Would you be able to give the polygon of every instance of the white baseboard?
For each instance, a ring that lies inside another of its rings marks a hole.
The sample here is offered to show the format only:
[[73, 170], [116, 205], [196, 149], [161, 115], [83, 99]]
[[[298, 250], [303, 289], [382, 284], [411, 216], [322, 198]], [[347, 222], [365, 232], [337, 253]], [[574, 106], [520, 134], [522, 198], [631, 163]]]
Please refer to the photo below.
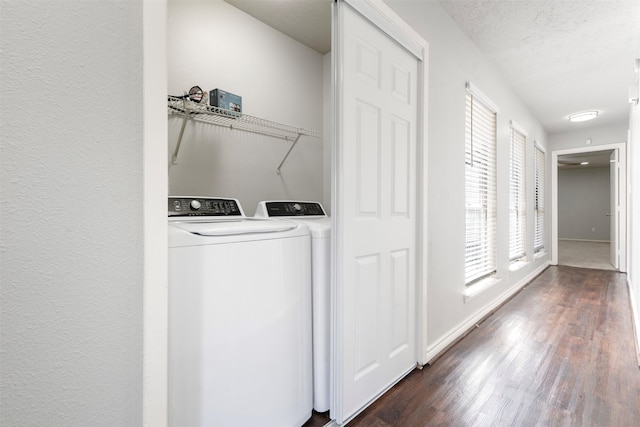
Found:
[[584, 239], [580, 239], [562, 238], [558, 238], [559, 241], [567, 241], [584, 242], [588, 242], [607, 243], [611, 243], [610, 240], [602, 240]]
[[638, 303], [635, 299], [635, 290], [630, 278], [627, 275], [627, 282], [632, 314], [632, 318], [633, 330], [635, 338], [635, 342], [637, 361], [640, 367], [640, 314], [639, 310]]
[[424, 360], [429, 364], [446, 349], [466, 334], [484, 318], [506, 301], [513, 295], [520, 290], [532, 280], [546, 269], [550, 264], [549, 260], [538, 268], [509, 288], [490, 303], [483, 309], [473, 315], [464, 322], [444, 336], [431, 346], [426, 349]]

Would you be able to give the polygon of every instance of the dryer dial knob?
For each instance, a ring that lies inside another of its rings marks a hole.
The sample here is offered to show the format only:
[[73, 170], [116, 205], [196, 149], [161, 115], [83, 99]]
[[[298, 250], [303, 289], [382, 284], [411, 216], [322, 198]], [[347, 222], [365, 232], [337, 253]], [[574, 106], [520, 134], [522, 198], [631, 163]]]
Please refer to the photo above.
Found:
[[199, 210], [201, 206], [201, 203], [197, 200], [192, 200], [190, 203], [190, 205], [191, 209], [195, 210]]
[[300, 204], [296, 203], [292, 206], [294, 211], [299, 212], [302, 210], [302, 206]]

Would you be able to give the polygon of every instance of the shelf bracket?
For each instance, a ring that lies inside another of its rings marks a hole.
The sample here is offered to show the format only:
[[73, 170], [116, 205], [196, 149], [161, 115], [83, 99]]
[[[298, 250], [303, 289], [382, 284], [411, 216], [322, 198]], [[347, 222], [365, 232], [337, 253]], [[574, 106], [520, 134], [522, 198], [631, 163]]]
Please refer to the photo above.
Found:
[[281, 168], [285, 162], [292, 150], [299, 140], [302, 135], [302, 133], [298, 133], [296, 138], [285, 155], [283, 159], [279, 165], [276, 170], [276, 172], [279, 176], [281, 173]]
[[185, 129], [188, 118], [189, 117], [188, 112], [185, 111], [185, 114], [183, 118], [183, 121], [174, 153], [172, 157], [172, 164], [177, 164], [178, 152], [179, 152]]

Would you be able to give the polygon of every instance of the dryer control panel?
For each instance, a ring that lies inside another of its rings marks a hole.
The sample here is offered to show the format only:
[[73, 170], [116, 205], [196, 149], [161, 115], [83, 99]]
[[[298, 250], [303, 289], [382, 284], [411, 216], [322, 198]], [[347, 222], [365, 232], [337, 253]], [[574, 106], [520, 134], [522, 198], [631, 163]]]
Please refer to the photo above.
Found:
[[237, 199], [210, 198], [187, 197], [168, 197], [168, 217], [187, 216], [237, 216], [242, 217], [244, 215]]
[[321, 204], [317, 202], [289, 201], [274, 201], [272, 202], [265, 202], [266, 212], [266, 217], [281, 217], [304, 216], [327, 216]]

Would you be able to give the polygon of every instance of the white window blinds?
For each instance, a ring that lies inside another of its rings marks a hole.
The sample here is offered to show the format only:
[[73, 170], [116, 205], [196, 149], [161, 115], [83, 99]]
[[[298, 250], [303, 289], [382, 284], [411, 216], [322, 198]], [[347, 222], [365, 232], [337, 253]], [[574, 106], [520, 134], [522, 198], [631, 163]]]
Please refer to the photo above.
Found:
[[511, 261], [517, 260], [526, 256], [526, 194], [525, 175], [526, 139], [525, 135], [514, 126], [511, 129], [510, 172], [510, 240], [509, 252]]
[[545, 185], [544, 181], [545, 169], [545, 154], [543, 150], [536, 145], [535, 150], [535, 220], [534, 243], [534, 251], [538, 252], [544, 248], [544, 214], [545, 210], [544, 205], [544, 189]]
[[490, 275], [496, 272], [496, 111], [468, 90], [466, 100], [465, 145], [465, 171], [466, 233], [465, 272], [465, 280], [467, 285]]

